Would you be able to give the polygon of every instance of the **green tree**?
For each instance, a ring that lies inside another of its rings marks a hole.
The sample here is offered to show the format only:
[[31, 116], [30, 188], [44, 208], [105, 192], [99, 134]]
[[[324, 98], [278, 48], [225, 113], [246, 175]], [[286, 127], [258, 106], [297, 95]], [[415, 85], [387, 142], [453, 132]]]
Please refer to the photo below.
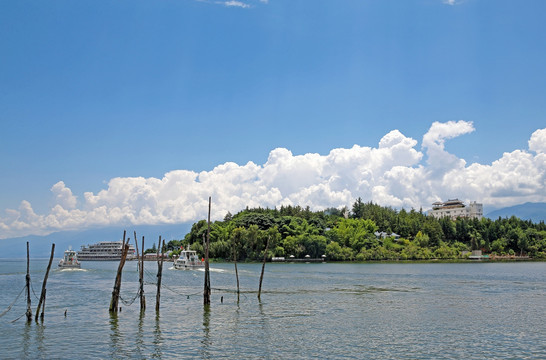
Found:
[[355, 202], [353, 205], [352, 210], [352, 217], [356, 219], [360, 219], [364, 217], [364, 203], [363, 203], [361, 198], [359, 197]]
[[415, 237], [414, 242], [417, 246], [422, 247], [428, 247], [430, 239], [428, 235], [423, 233], [420, 230]]
[[525, 233], [522, 233], [520, 237], [518, 239], [517, 245], [520, 251], [520, 256], [522, 256], [524, 252], [527, 252], [529, 243], [528, 238]]
[[425, 222], [423, 226], [423, 231], [429, 238], [429, 246], [434, 247], [439, 246], [440, 242], [444, 238], [444, 234], [441, 226], [439, 222], [435, 218], [429, 217]]
[[505, 253], [505, 249], [507, 246], [507, 242], [505, 238], [501, 237], [501, 238], [494, 241], [493, 242], [491, 245], [491, 251], [496, 253], [500, 255]]
[[352, 249], [358, 253], [362, 247], [370, 247], [375, 246], [379, 243], [375, 237], [374, 232], [378, 230], [374, 222], [370, 220], [358, 219], [349, 219], [341, 218], [328, 235], [344, 246]]

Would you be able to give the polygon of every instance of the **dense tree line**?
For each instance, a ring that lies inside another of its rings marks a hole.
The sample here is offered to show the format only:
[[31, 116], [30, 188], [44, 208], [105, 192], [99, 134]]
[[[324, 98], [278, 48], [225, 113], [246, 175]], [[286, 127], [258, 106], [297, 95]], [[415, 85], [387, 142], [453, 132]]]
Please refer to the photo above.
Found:
[[[210, 258], [231, 260], [236, 256], [239, 261], [263, 259], [265, 244], [269, 238], [268, 257], [278, 256], [302, 258], [306, 255], [316, 258], [326, 255], [327, 259], [339, 261], [452, 259], [463, 258], [468, 251], [481, 249], [485, 253], [500, 255], [527, 255], [533, 258], [546, 258], [546, 227], [544, 222], [536, 223], [515, 217], [492, 220], [487, 218], [477, 219], [458, 218], [454, 221], [448, 218], [437, 219], [415, 210], [405, 211], [363, 202], [359, 197], [350, 210], [333, 208], [314, 212], [299, 206], [283, 206], [279, 209], [248, 208], [234, 215], [228, 213], [223, 220], [211, 223], [210, 244]], [[166, 246], [176, 254], [181, 247], [190, 247], [202, 255], [207, 226], [205, 219], [194, 224], [183, 240], [172, 240]], [[376, 232], [399, 234], [400, 238], [376, 236]]]

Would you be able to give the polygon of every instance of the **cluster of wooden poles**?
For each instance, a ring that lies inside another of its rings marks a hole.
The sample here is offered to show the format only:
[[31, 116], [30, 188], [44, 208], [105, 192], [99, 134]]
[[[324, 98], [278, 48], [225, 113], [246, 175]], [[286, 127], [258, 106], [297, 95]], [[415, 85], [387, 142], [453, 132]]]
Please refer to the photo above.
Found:
[[[125, 240], [126, 232], [124, 231], [122, 246], [122, 256], [118, 268], [111, 299], [109, 311], [114, 313], [118, 312], [121, 284], [121, 276], [129, 248], [129, 239]], [[209, 197], [208, 223], [205, 256], [205, 271], [204, 296], [204, 305], [210, 305], [210, 296], [211, 292], [210, 283], [209, 254], [210, 230], [210, 220], [211, 198]], [[144, 235], [142, 238], [142, 256], [139, 255], [138, 243], [135, 231], [134, 236], [137, 254], [137, 258], [139, 262], [139, 289], [138, 294], [140, 298], [140, 312], [145, 311], [146, 303], [144, 293], [144, 283], [143, 279], [144, 273]], [[156, 312], [159, 312], [160, 302], [160, 296], [163, 260], [163, 250], [165, 246], [165, 241], [161, 242], [161, 237], [160, 235], [157, 250], [157, 261], [158, 265], [157, 282], [156, 307]]]
[[[211, 301], [210, 271], [209, 262], [210, 228], [211, 198], [209, 197], [207, 225], [205, 248], [205, 272], [203, 296], [203, 302], [205, 306], [209, 306]], [[121, 282], [121, 275], [129, 247], [128, 243], [129, 239], [125, 242], [126, 234], [124, 230], [123, 241], [123, 251], [117, 273], [109, 309], [110, 312], [118, 312], [119, 297]], [[145, 310], [145, 301], [143, 285], [144, 256], [139, 256], [138, 243], [135, 231], [134, 235], [137, 253], [137, 257], [139, 260], [139, 281], [140, 287], [138, 293], [140, 297], [140, 306], [141, 312]], [[156, 311], [159, 311], [160, 295], [161, 281], [163, 261], [162, 250], [165, 245], [165, 240], [161, 245], [161, 237], [160, 235], [157, 253], [158, 271], [157, 280]], [[266, 243], [266, 245], [259, 283], [258, 298], [260, 301], [263, 278], [267, 256], [267, 252], [269, 244], [269, 237]], [[239, 301], [240, 290], [237, 266], [237, 254], [234, 246], [234, 260], [237, 285], [237, 300]], [[144, 237], [142, 237], [142, 252], [144, 252]]]
[[[122, 272], [127, 256], [129, 248], [129, 237], [126, 241], [126, 231], [124, 231], [122, 245], [122, 254], [116, 275], [109, 310], [112, 313], [117, 313], [119, 309], [119, 304], [121, 284]], [[209, 253], [210, 237], [210, 225], [211, 199], [209, 196], [208, 217], [208, 223], [206, 236], [205, 257], [205, 273], [203, 297], [204, 306], [210, 305], [211, 288], [210, 283]], [[136, 233], [134, 231], [134, 236], [137, 254], [139, 273], [139, 286], [138, 295], [140, 298], [140, 311], [144, 313], [146, 306], [146, 300], [144, 294], [144, 235], [142, 238], [142, 256], [139, 256], [139, 251]], [[35, 317], [35, 322], [39, 317], [43, 321], [44, 316], [46, 293], [46, 286], [49, 273], [54, 256], [55, 244], [52, 244], [51, 254], [48, 265], [42, 285], [42, 289]], [[159, 312], [161, 283], [163, 264], [163, 250], [165, 246], [165, 241], [160, 235], [157, 250], [157, 262], [158, 266], [157, 279], [157, 288], [155, 310]], [[30, 290], [31, 285], [30, 281], [29, 260], [29, 244], [27, 241], [27, 272], [26, 276], [27, 308], [26, 315], [28, 323], [32, 320], [32, 316]], [[267, 252], [269, 241], [268, 239], [266, 246], [259, 284], [258, 299], [260, 299]], [[237, 254], [234, 248], [234, 260], [237, 283], [237, 290], [238, 302], [240, 292], [237, 265]]]
[[[121, 279], [122, 271], [126, 260], [129, 247], [129, 237], [126, 241], [126, 231], [124, 231], [122, 243], [122, 253], [115, 280], [109, 310], [110, 312], [117, 313], [119, 308], [118, 306], [120, 297]], [[144, 294], [144, 235], [142, 238], [142, 256], [139, 256], [138, 243], [136, 233], [134, 231], [134, 237], [136, 246], [139, 272], [139, 287], [138, 294], [140, 298], [140, 308], [141, 312], [144, 312], [146, 308], [146, 302]], [[157, 253], [157, 262], [158, 266], [157, 281], [156, 306], [156, 311], [159, 311], [160, 301], [160, 294], [163, 263], [163, 256], [160, 256], [160, 252], [165, 246], [165, 240], [162, 240], [160, 235], [159, 238]]]

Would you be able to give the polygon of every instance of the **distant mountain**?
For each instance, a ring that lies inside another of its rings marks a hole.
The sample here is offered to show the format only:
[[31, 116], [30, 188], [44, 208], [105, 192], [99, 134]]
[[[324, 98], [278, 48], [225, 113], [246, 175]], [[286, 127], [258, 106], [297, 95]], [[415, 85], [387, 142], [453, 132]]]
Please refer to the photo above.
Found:
[[[64, 251], [70, 247], [75, 250], [79, 250], [82, 245], [92, 244], [102, 241], [118, 241], [122, 239], [124, 229], [119, 227], [113, 228], [106, 228], [81, 231], [67, 231], [55, 233], [45, 236], [29, 236], [0, 240], [0, 258], [26, 258], [26, 242], [29, 242], [30, 258], [49, 258], [51, 251], [52, 243], [55, 243], [55, 259], [61, 258]], [[134, 244], [133, 233], [135, 230], [139, 241], [139, 251], [143, 235], [145, 238], [145, 248], [151, 248], [153, 243], [157, 243], [160, 235], [167, 242], [174, 239], [183, 239], [186, 234], [190, 231], [192, 223], [186, 223], [187, 224], [126, 227], [128, 237], [132, 238], [130, 242]]]
[[543, 202], [539, 203], [531, 203], [529, 202], [524, 204], [508, 207], [496, 210], [491, 212], [486, 215], [489, 218], [493, 220], [497, 219], [499, 217], [503, 218], [507, 217], [508, 218], [514, 215], [515, 216], [521, 219], [530, 220], [536, 223], [542, 221], [546, 221], [546, 203]]
[[[45, 236], [30, 236], [0, 240], [0, 258], [26, 258], [26, 242], [29, 241], [31, 258], [49, 258], [52, 243], [56, 243], [55, 254], [56, 259], [61, 258], [64, 251], [70, 247], [78, 251], [82, 245], [92, 244], [101, 241], [112, 241], [121, 240], [124, 228], [120, 227], [78, 231], [67, 231], [55, 233]], [[128, 237], [132, 238], [135, 230], [139, 239], [139, 247], [143, 235], [145, 238], [145, 247], [148, 248], [158, 241], [160, 235], [167, 241], [175, 239], [182, 239], [190, 230], [193, 223], [183, 223], [185, 224], [126, 227]], [[490, 212], [485, 216], [493, 220], [500, 218], [508, 218], [514, 215], [519, 218], [531, 220], [536, 223], [546, 220], [546, 203], [528, 203], [500, 209]]]

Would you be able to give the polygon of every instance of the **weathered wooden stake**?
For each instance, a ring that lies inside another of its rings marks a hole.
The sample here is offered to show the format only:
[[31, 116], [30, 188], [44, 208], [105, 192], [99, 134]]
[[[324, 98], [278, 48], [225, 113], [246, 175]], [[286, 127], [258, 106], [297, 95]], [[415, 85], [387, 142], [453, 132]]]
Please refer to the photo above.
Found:
[[160, 311], [159, 310], [160, 305], [160, 296], [161, 280], [162, 272], [160, 268], [159, 250], [161, 246], [161, 234], [159, 237], [156, 258], [157, 263], [158, 267], [157, 280], [156, 304], [156, 312]]
[[211, 197], [209, 197], [208, 219], [207, 236], [206, 240], [205, 257], [205, 274], [204, 291], [203, 296], [204, 294], [204, 305], [210, 305], [210, 297], [211, 293], [210, 284], [209, 258], [210, 231], [210, 223], [211, 201]]
[[46, 286], [48, 276], [51, 266], [54, 255], [55, 244], [53, 242], [52, 246], [50, 258], [48, 266], [43, 281], [41, 294], [36, 312], [35, 317], [35, 321], [38, 321], [39, 313], [43, 303], [42, 313], [41, 311], [40, 317], [43, 321], [45, 308]]
[[161, 254], [163, 254], [163, 248], [165, 247], [165, 243], [164, 239], [162, 244], [161, 241], [161, 236], [159, 236], [158, 246], [157, 257], [158, 270], [157, 277], [157, 284], [156, 305], [156, 313], [159, 312], [160, 304], [160, 298], [161, 282], [162, 276], [163, 260], [163, 256], [159, 257], [159, 253], [161, 248]]
[[44, 288], [44, 298], [43, 303], [42, 310], [40, 314], [40, 319], [43, 323], [44, 318], [44, 314], [46, 301], [45, 297], [46, 293], [46, 291]]
[[139, 288], [140, 306], [140, 310], [141, 312], [145, 311], [145, 300], [143, 283], [143, 279], [144, 261], [143, 263], [144, 255], [144, 237], [143, 235], [142, 242], [142, 254], [139, 254], [138, 242], [136, 234], [136, 231], [134, 231], [134, 235], [135, 243], [137, 254], [137, 261], [139, 272]]
[[237, 286], [237, 302], [239, 302], [240, 298], [240, 290], [238, 274], [237, 263], [237, 243], [234, 237], [234, 262], [236, 278]]
[[264, 252], [264, 256], [261, 273], [259, 284], [258, 299], [261, 300], [261, 291], [263, 278], [266, 260], [267, 258], [267, 254], [270, 237], [269, 235], [266, 242], [266, 247]]
[[[141, 311], [145, 311], [146, 307], [146, 302], [144, 292], [144, 235], [142, 238], [142, 256], [140, 270], [140, 276], [139, 280], [140, 284], [140, 296], [141, 294], [140, 301]], [[137, 242], [136, 239], [136, 235], [135, 238], [135, 242]]]
[[122, 255], [120, 260], [113, 290], [112, 295], [111, 301], [109, 309], [110, 312], [118, 312], [119, 295], [121, 286], [121, 282], [122, 272], [128, 252], [129, 246], [128, 244], [130, 239], [127, 239], [127, 242], [125, 242], [126, 235], [126, 231], [124, 230], [122, 245]]
[[[139, 275], [140, 273], [140, 259], [138, 243], [136, 235], [136, 231], [134, 231], [135, 246], [137, 254], [137, 267], [139, 271]], [[143, 251], [144, 253], [144, 248]]]
[[29, 242], [27, 242], [27, 270], [26, 279], [27, 299], [27, 313], [26, 311], [27, 320], [29, 323], [32, 319], [31, 303], [30, 290], [30, 282], [29, 261]]

